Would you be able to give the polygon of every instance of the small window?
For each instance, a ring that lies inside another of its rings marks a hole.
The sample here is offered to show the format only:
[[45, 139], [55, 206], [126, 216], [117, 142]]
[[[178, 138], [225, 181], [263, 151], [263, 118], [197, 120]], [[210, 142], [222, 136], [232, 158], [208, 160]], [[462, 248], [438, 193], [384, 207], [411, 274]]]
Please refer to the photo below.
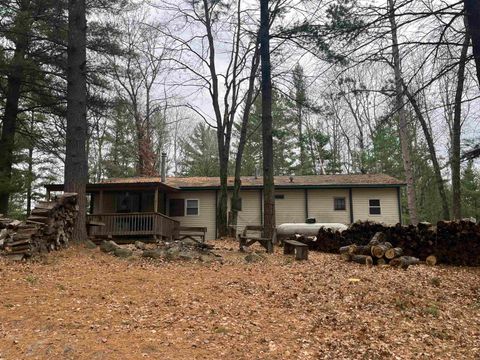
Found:
[[334, 210], [338, 211], [345, 210], [346, 210], [346, 202], [345, 197], [338, 197], [334, 198]]
[[370, 199], [369, 202], [369, 213], [372, 215], [379, 215], [381, 214], [381, 210], [380, 201], [379, 199]]
[[233, 198], [231, 198], [231, 209], [234, 210], [238, 211], [242, 211], [242, 198], [238, 198], [236, 202], [233, 201]]
[[197, 199], [187, 199], [186, 202], [186, 215], [189, 216], [197, 216], [199, 213], [199, 200]]
[[170, 199], [169, 202], [169, 216], [173, 217], [180, 216], [184, 216], [185, 212], [185, 200], [183, 199]]
[[275, 199], [284, 199], [285, 197], [285, 195], [283, 194], [275, 194]]

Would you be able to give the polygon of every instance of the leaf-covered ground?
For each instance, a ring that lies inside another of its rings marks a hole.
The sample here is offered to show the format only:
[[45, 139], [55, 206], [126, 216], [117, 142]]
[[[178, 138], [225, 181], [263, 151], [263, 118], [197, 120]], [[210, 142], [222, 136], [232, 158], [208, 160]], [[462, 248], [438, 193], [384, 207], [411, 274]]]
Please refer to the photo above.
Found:
[[73, 248], [52, 254], [38, 262], [12, 263], [0, 258], [0, 359], [303, 359], [480, 359], [480, 269], [470, 268], [414, 266], [405, 271], [388, 267], [371, 268], [341, 261], [338, 256], [311, 252], [308, 262], [296, 262], [282, 254], [279, 249], [260, 263], [247, 264], [233, 242], [215, 242], [219, 254], [223, 255], [224, 263], [155, 262], [138, 259], [122, 260], [95, 250]]

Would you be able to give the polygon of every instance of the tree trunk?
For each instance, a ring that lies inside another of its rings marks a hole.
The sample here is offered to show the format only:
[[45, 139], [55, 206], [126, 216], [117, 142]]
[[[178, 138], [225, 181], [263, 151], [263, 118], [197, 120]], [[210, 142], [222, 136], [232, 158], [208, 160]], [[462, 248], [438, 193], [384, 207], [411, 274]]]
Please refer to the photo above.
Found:
[[396, 109], [399, 120], [399, 135], [401, 146], [402, 156], [407, 185], [407, 199], [410, 221], [415, 226], [418, 222], [416, 204], [416, 198], [414, 184], [413, 172], [408, 142], [409, 140], [407, 125], [406, 112], [404, 108], [403, 94], [402, 77], [401, 63], [398, 43], [397, 28], [395, 17], [394, 0], [388, 0], [389, 8], [389, 18], [391, 27], [392, 45], [392, 54], [394, 63], [396, 98]]
[[461, 131], [462, 115], [462, 100], [464, 88], [466, 61], [470, 39], [468, 32], [465, 36], [460, 57], [457, 78], [457, 86], [455, 96], [455, 107], [452, 128], [451, 151], [450, 160], [452, 176], [452, 211], [454, 219], [461, 219], [461, 195], [460, 152]]
[[261, 15], [260, 32], [261, 71], [262, 73], [261, 81], [262, 97], [262, 132], [263, 154], [263, 174], [264, 216], [264, 236], [269, 238], [272, 237], [275, 227], [275, 208], [274, 185], [273, 150], [272, 123], [272, 93], [271, 70], [269, 40], [270, 40], [269, 29], [269, 11], [268, 0], [260, 0], [260, 11]]
[[85, 0], [69, 0], [68, 7], [68, 45], [67, 52], [68, 56], [67, 63], [67, 120], [66, 143], [65, 174], [65, 182], [64, 191], [69, 192], [74, 192], [78, 194], [78, 203], [79, 209], [72, 236], [74, 241], [85, 241], [87, 237], [86, 230], [86, 186], [88, 174], [88, 169], [86, 149], [87, 130], [86, 103], [87, 92], [86, 81], [86, 9]]
[[5, 108], [2, 121], [2, 131], [0, 139], [0, 214], [7, 214], [9, 209], [9, 198], [12, 187], [11, 181], [12, 177], [13, 154], [14, 150], [17, 119], [21, 89], [25, 71], [25, 56], [28, 45], [28, 32], [30, 28], [31, 18], [26, 20], [22, 14], [28, 13], [30, 4], [30, 1], [19, 1], [20, 10], [16, 18], [13, 33], [15, 34], [13, 40], [15, 47], [14, 55], [11, 61], [7, 84]]
[[33, 110], [31, 114], [30, 124], [30, 128], [28, 152], [27, 165], [28, 163], [27, 182], [27, 207], [26, 211], [27, 213], [27, 217], [30, 216], [31, 211], [32, 199], [32, 195], [33, 173], [33, 162], [34, 142], [33, 138], [34, 122], [35, 121], [34, 114]]
[[241, 186], [241, 173], [243, 154], [247, 137], [247, 133], [250, 111], [254, 101], [255, 83], [259, 62], [259, 45], [257, 40], [255, 51], [252, 60], [249, 78], [249, 83], [241, 125], [239, 142], [235, 162], [234, 187], [232, 196], [231, 217], [230, 224], [235, 230], [238, 222], [238, 210], [236, 207], [239, 201], [240, 197], [239, 195]]
[[437, 187], [441, 199], [442, 207], [442, 212], [444, 220], [448, 220], [450, 217], [449, 207], [446, 193], [439, 163], [437, 158], [436, 153], [434, 142], [425, 118], [422, 113], [417, 101], [414, 96], [410, 92], [402, 79], [404, 91], [412, 106], [421, 125], [427, 144], [434, 171]]
[[464, 0], [464, 6], [466, 14], [466, 27], [467, 31], [470, 36], [472, 41], [473, 53], [475, 61], [477, 78], [480, 87], [480, 2], [477, 0]]

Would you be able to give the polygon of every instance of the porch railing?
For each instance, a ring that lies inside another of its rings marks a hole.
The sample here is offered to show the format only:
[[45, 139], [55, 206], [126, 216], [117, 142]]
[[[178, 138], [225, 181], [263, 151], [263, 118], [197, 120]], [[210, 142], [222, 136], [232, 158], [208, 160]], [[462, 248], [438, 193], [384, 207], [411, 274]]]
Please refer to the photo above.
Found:
[[155, 236], [169, 238], [178, 238], [180, 223], [173, 219], [160, 213], [150, 212], [138, 213], [113, 213], [95, 214], [87, 215], [87, 224], [89, 224], [90, 235], [97, 236]]

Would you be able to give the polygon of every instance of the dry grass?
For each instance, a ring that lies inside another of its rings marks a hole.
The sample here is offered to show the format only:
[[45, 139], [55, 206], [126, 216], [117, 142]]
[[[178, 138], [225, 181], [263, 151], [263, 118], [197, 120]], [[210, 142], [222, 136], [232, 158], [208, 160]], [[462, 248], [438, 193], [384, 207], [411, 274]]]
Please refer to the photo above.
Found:
[[414, 266], [405, 271], [386, 267], [368, 268], [355, 264], [342, 262], [336, 255], [311, 253], [308, 262], [295, 262], [279, 253], [267, 257], [264, 263], [246, 264], [233, 242], [216, 242], [225, 260], [224, 264], [146, 262], [142, 260], [121, 260], [97, 251], [74, 248], [48, 256], [37, 262], [16, 264], [0, 259], [0, 359], [258, 359], [480, 359], [480, 269], [468, 268]]

